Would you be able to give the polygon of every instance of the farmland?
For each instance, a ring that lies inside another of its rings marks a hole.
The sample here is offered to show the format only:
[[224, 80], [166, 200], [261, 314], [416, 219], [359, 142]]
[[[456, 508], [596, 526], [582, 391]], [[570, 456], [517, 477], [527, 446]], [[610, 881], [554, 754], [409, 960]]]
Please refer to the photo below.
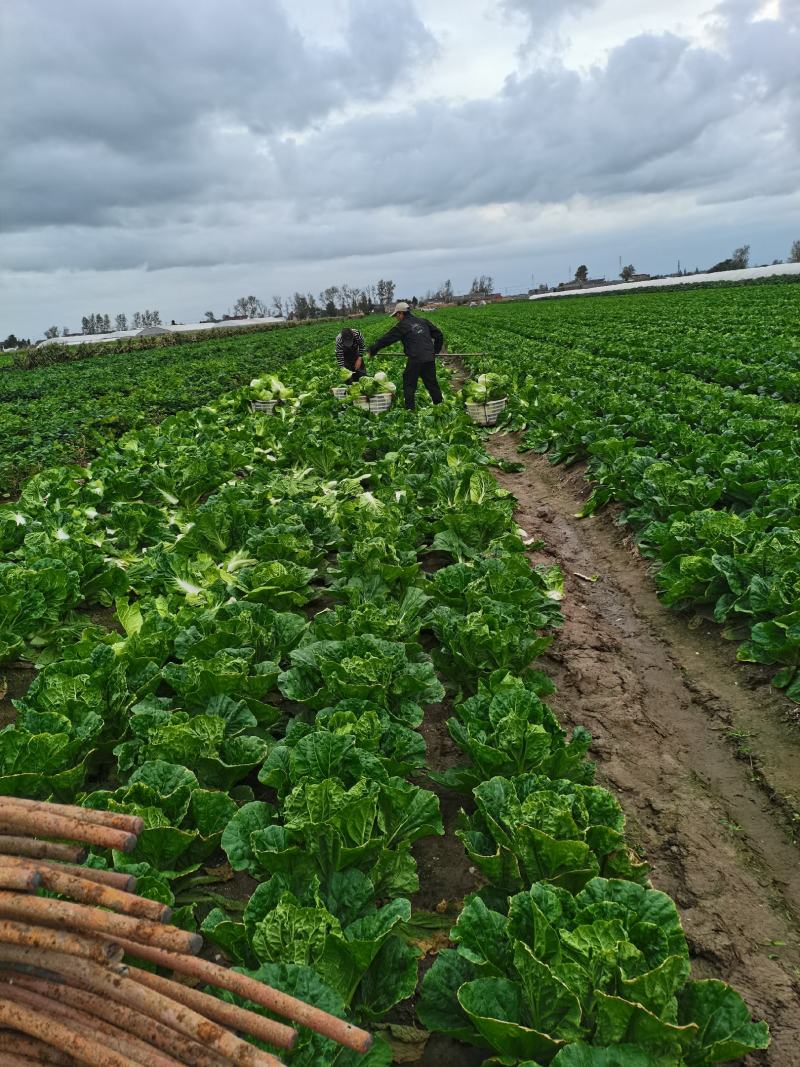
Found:
[[683, 294], [677, 315], [673, 295], [644, 295], [640, 299], [604, 298], [600, 304], [542, 307], [534, 317], [526, 307], [500, 308], [476, 326], [459, 314], [449, 331], [451, 343], [466, 351], [488, 350], [492, 354], [480, 364], [508, 374], [516, 397], [504, 424], [525, 431], [521, 445], [566, 465], [585, 459], [594, 489], [582, 511], [587, 516], [611, 500], [622, 505], [621, 520], [634, 528], [640, 552], [659, 563], [656, 581], [665, 604], [708, 612], [731, 640], [739, 640], [738, 659], [775, 666], [774, 684], [800, 703], [800, 291], [795, 283], [754, 290], [717, 290]]
[[276, 369], [290, 358], [308, 350], [330, 335], [330, 327], [316, 326], [293, 331], [200, 340], [188, 346], [164, 347], [159, 343], [130, 350], [123, 346], [95, 346], [98, 356], [32, 370], [0, 369], [0, 495], [16, 492], [28, 474], [59, 463], [81, 462], [96, 452], [103, 443], [132, 428], [143, 427], [177, 411], [194, 408], [224, 391], [248, 381], [267, 363]]
[[[501, 459], [466, 417], [453, 387], [441, 407], [369, 416], [332, 397], [331, 325], [211, 342], [172, 352], [103, 355], [68, 365], [2, 374], [0, 401], [15, 436], [0, 445], [14, 502], [0, 506], [0, 660], [18, 680], [12, 723], [0, 733], [0, 793], [68, 801], [142, 815], [146, 827], [133, 854], [99, 852], [94, 861], [138, 874], [139, 891], [175, 906], [175, 920], [202, 933], [233, 965], [381, 1033], [371, 1054], [360, 1058], [307, 1031], [287, 1064], [389, 1065], [398, 1035], [384, 1025], [416, 1022], [450, 1042], [447, 1062], [516, 1065], [701, 1065], [734, 1060], [768, 1046], [768, 1031], [728, 982], [727, 968], [702, 961], [698, 977], [676, 904], [659, 888], [668, 873], [647, 859], [617, 797], [597, 778], [579, 708], [568, 725], [559, 717], [549, 655], [566, 657], [573, 577], [544, 559], [548, 529], [518, 524], [521, 466], [514, 448]], [[499, 371], [512, 387], [505, 422], [524, 449], [567, 465], [586, 460], [593, 487], [583, 512], [618, 502], [643, 554], [657, 563], [657, 585], [666, 605], [704, 611], [740, 641], [740, 660], [775, 665], [775, 684], [798, 696], [800, 544], [797, 426], [799, 373], [797, 287], [778, 286], [531, 307], [515, 305], [440, 313], [450, 350], [488, 354], [465, 359], [469, 371]], [[273, 416], [250, 412], [247, 381], [256, 371], [276, 374], [292, 394]], [[789, 1024], [786, 977], [771, 955], [763, 959], [774, 1022]], [[377, 362], [397, 380], [398, 363], [388, 358]]]

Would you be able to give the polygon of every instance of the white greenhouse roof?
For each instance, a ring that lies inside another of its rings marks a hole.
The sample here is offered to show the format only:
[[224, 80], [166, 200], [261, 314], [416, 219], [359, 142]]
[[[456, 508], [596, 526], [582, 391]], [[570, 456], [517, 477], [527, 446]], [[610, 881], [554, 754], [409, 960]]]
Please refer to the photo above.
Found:
[[740, 281], [775, 276], [795, 275], [800, 274], [800, 263], [784, 263], [761, 267], [677, 276], [650, 279], [638, 282], [621, 283], [589, 287], [582, 289], [570, 289], [530, 295], [529, 300], [547, 299], [557, 297], [587, 296], [600, 293], [619, 292], [647, 288], [697, 284], [711, 282]]
[[197, 323], [171, 325], [166, 328], [168, 332], [197, 332], [225, 328], [248, 327], [262, 325], [267, 325], [286, 322], [283, 317], [263, 317], [246, 319], [224, 320], [215, 322], [205, 321]]
[[166, 325], [123, 331], [116, 331], [100, 334], [77, 334], [57, 337], [38, 342], [37, 347], [55, 343], [67, 345], [105, 343], [129, 338], [162, 335], [170, 333], [201, 332], [212, 330], [278, 324], [286, 321], [281, 317], [266, 317], [260, 318], [223, 320], [215, 322], [206, 321], [197, 323]]

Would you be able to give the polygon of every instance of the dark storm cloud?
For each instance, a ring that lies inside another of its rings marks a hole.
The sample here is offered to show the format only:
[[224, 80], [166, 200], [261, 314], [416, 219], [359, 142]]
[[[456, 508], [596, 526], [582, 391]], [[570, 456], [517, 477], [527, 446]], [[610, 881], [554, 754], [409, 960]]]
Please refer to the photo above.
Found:
[[[466, 247], [508, 247], [520, 231], [514, 215], [502, 225], [491, 220], [491, 205], [521, 206], [529, 228], [537, 205], [604, 204], [624, 228], [636, 197], [687, 195], [696, 203], [723, 205], [756, 196], [780, 196], [800, 188], [800, 1], [784, 0], [780, 19], [753, 20], [758, 5], [750, 0], [728, 0], [716, 10], [712, 44], [702, 47], [673, 34], [640, 34], [616, 48], [589, 70], [574, 70], [538, 54], [493, 97], [459, 102], [430, 100], [399, 108], [400, 88], [424, 77], [437, 48], [409, 0], [353, 0], [341, 38], [307, 40], [287, 18], [285, 0], [139, 0], [135, 3], [86, 0], [14, 0], [2, 7], [4, 101], [11, 101], [0, 163], [6, 264], [20, 271], [202, 268], [217, 264], [269, 264]], [[532, 35], [556, 28], [564, 17], [596, 6], [589, 0], [555, 6], [540, 0], [507, 0], [506, 7], [526, 16]]]
[[[103, 0], [21, 0], [5, 5], [3, 15], [2, 93], [7, 105], [2, 130], [4, 150], [0, 177], [5, 193], [4, 225], [12, 227], [58, 223], [103, 224], [113, 208], [190, 200], [198, 196], [251, 196], [254, 176], [258, 178], [262, 194], [269, 191], [270, 165], [257, 146], [264, 135], [303, 129], [356, 99], [380, 97], [422, 60], [432, 58], [436, 47], [407, 0], [377, 7], [364, 0], [352, 1], [341, 44], [310, 44], [290, 22], [280, 0], [226, 0], [148, 0], [110, 4]], [[245, 153], [240, 157], [234, 133], [240, 129], [250, 134]]]
[[323, 129], [296, 147], [276, 153], [276, 161], [295, 195], [333, 201], [370, 208], [392, 202], [422, 213], [440, 208], [514, 201], [564, 201], [575, 195], [591, 197], [685, 189], [709, 190], [759, 193], [766, 161], [774, 168], [767, 177], [787, 192], [797, 188], [800, 166], [797, 150], [797, 120], [800, 97], [800, 7], [785, 10], [783, 19], [752, 22], [739, 5], [721, 10], [716, 47], [698, 47], [673, 34], [640, 35], [612, 50], [606, 63], [583, 73], [556, 64], [509, 78], [499, 97], [449, 107], [424, 105], [399, 115], [360, 118], [345, 126]]

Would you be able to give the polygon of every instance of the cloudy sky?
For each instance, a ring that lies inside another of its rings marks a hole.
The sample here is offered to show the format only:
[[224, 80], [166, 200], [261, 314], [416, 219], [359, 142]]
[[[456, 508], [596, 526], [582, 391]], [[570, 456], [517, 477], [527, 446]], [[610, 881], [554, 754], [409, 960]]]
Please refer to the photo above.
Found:
[[498, 288], [517, 293], [543, 281], [555, 284], [584, 261], [593, 275], [616, 276], [621, 259], [652, 273], [708, 265], [749, 242], [755, 264], [784, 258], [800, 231], [800, 0], [494, 0], [4, 0], [0, 5], [1, 157], [0, 332], [39, 337], [50, 324], [79, 329], [81, 314], [159, 308], [163, 318], [193, 322], [209, 309], [221, 314], [247, 292], [263, 297], [392, 277], [407, 295], [436, 287], [447, 277], [462, 291], [476, 273], [492, 274]]

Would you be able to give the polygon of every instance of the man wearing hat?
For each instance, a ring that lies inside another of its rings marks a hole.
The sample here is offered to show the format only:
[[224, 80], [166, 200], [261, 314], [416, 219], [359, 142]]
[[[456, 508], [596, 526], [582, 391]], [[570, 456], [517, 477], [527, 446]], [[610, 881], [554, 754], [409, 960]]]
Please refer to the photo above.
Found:
[[421, 378], [434, 404], [442, 403], [442, 394], [436, 377], [435, 356], [442, 350], [444, 339], [441, 330], [433, 323], [426, 319], [413, 315], [408, 302], [402, 301], [396, 304], [392, 314], [396, 321], [394, 326], [367, 349], [368, 355], [373, 355], [380, 350], [398, 341], [402, 343], [407, 362], [403, 374], [403, 390], [406, 410], [414, 410], [417, 381]]

